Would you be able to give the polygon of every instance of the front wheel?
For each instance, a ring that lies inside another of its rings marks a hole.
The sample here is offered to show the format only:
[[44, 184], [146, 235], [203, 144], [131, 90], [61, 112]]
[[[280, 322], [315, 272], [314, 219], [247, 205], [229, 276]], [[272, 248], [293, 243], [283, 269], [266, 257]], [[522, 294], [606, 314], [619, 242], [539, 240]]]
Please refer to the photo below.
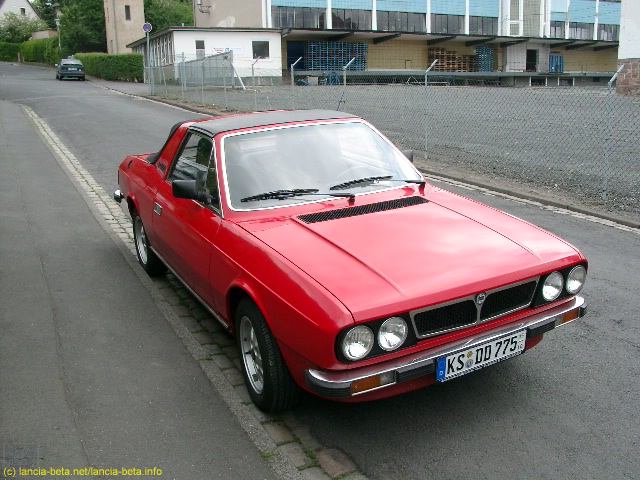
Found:
[[159, 276], [167, 272], [167, 268], [164, 264], [150, 248], [148, 240], [144, 226], [140, 217], [137, 213], [134, 213], [133, 218], [133, 225], [134, 241], [137, 257], [140, 264], [150, 276]]
[[273, 413], [291, 409], [298, 401], [300, 392], [293, 380], [283, 360], [276, 342], [271, 333], [262, 314], [255, 304], [246, 298], [241, 301], [235, 313], [235, 320], [237, 341], [242, 361], [243, 374], [250, 397], [257, 407], [264, 411]]

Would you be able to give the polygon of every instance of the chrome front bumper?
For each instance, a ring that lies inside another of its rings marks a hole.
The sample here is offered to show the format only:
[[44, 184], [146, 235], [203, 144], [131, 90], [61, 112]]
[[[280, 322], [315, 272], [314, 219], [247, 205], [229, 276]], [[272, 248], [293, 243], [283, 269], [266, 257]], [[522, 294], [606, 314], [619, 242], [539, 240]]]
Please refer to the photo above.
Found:
[[[538, 336], [557, 327], [575, 320], [584, 316], [586, 312], [586, 304], [583, 297], [576, 296], [567, 303], [561, 305], [537, 314], [531, 315], [509, 325], [475, 336], [457, 342], [451, 343], [379, 364], [347, 371], [333, 372], [310, 369], [305, 372], [306, 381], [311, 390], [324, 397], [333, 398], [346, 398], [393, 386], [405, 382], [434, 374], [437, 358], [447, 355], [462, 349], [469, 349], [498, 337], [524, 329], [527, 329], [527, 338]], [[354, 382], [382, 375], [386, 378], [393, 378], [392, 382], [381, 386], [357, 393], [352, 393], [352, 386]], [[577, 315], [573, 318], [568, 319], [564, 316], [575, 310]]]

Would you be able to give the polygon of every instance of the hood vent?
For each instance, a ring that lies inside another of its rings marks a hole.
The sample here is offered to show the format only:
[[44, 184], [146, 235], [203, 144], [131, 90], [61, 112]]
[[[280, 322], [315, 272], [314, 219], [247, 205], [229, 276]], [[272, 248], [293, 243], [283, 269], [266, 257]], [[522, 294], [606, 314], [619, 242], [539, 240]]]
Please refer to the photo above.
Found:
[[416, 196], [365, 205], [334, 210], [303, 215], [297, 217], [302, 221], [307, 224], [327, 221], [337, 219], [363, 215], [390, 210], [397, 209], [427, 203], [428, 201], [422, 197]]

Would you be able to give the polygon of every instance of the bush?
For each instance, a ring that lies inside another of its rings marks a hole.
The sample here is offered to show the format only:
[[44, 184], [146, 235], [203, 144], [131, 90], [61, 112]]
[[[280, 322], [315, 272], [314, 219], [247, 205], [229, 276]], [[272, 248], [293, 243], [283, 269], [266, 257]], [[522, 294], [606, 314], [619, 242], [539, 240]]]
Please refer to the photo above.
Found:
[[143, 56], [140, 54], [121, 54], [111, 55], [100, 53], [79, 53], [74, 56], [84, 64], [86, 74], [91, 75], [108, 80], [125, 81], [143, 81]]
[[33, 32], [46, 29], [47, 27], [46, 23], [39, 19], [36, 19], [26, 16], [19, 15], [15, 13], [9, 12], [0, 17], [0, 41], [14, 43], [19, 43], [29, 39], [32, 33]]
[[18, 57], [18, 53], [20, 48], [20, 44], [3, 42], [0, 42], [0, 61], [16, 61]]
[[59, 63], [59, 61], [62, 56], [58, 46], [58, 38], [49, 38], [45, 39], [31, 40], [24, 42], [20, 45], [20, 53], [23, 61], [28, 62], [33, 62], [51, 64]]

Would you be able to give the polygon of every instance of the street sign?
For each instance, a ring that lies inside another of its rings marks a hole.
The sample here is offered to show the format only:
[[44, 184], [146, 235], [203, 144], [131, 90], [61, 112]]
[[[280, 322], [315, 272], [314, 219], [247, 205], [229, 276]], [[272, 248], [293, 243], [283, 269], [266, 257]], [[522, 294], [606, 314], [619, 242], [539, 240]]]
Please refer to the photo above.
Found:
[[151, 24], [147, 22], [143, 24], [143, 31], [146, 33], [148, 33], [152, 31], [152, 24]]

